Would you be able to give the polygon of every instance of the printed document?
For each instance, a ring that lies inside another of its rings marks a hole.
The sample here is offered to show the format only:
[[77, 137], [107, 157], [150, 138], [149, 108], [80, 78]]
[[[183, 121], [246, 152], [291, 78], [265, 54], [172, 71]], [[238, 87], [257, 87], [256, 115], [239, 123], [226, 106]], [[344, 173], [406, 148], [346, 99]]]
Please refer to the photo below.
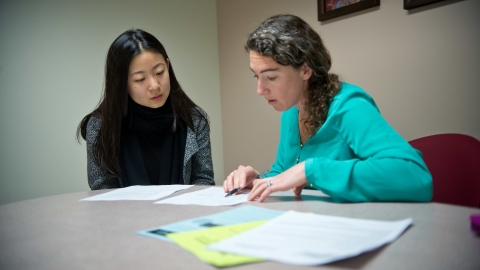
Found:
[[207, 246], [211, 250], [265, 259], [288, 264], [310, 266], [324, 264], [352, 257], [373, 250], [398, 238], [402, 233], [412, 222], [411, 218], [398, 221], [380, 221], [337, 217], [290, 211], [284, 214], [248, 231]]
[[210, 187], [205, 189], [193, 192], [187, 193], [177, 196], [156, 202], [154, 204], [165, 204], [188, 205], [218, 206], [224, 206], [237, 205], [246, 202], [250, 190], [245, 190], [241, 193], [226, 197], [226, 193], [224, 192], [223, 187]]
[[157, 200], [172, 194], [175, 192], [186, 189], [193, 186], [191, 185], [150, 185], [148, 186], [132, 186], [118, 189], [108, 192], [90, 197], [80, 200], [81, 201], [103, 201], [126, 200]]

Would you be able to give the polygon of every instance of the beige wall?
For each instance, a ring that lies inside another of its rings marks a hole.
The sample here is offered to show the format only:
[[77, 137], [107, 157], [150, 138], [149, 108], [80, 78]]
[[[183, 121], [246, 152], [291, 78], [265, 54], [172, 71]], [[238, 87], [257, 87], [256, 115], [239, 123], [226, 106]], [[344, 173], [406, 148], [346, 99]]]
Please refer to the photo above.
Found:
[[88, 190], [86, 170], [86, 151], [84, 142], [80, 145], [75, 140], [76, 128], [81, 119], [95, 107], [99, 100], [102, 88], [104, 63], [108, 48], [115, 38], [125, 30], [133, 28], [141, 28], [150, 32], [162, 41], [172, 61], [178, 79], [188, 95], [210, 115], [214, 169], [217, 183], [223, 180], [223, 158], [219, 84], [218, 47], [215, 0], [162, 0], [106, 1], [22, 0], [22, 1], [0, 1], [0, 204], [44, 196], [77, 191]]
[[339, 74], [343, 80], [361, 86], [373, 96], [386, 120], [407, 140], [432, 134], [454, 132], [467, 134], [480, 139], [479, 103], [480, 99], [480, 15], [480, 1], [473, 0], [457, 1], [450, 0], [409, 11], [403, 10], [403, 0], [382, 0], [380, 7], [324, 22], [317, 21], [317, 0], [218, 0], [217, 7], [220, 65], [220, 76], [225, 164], [225, 172], [229, 172], [241, 164], [255, 166], [259, 171], [270, 167], [276, 155], [280, 114], [272, 109], [263, 98], [255, 95], [256, 83], [249, 68], [248, 54], [242, 49], [248, 33], [269, 16], [281, 13], [291, 13], [301, 17], [320, 33], [331, 53], [333, 61], [333, 71]]

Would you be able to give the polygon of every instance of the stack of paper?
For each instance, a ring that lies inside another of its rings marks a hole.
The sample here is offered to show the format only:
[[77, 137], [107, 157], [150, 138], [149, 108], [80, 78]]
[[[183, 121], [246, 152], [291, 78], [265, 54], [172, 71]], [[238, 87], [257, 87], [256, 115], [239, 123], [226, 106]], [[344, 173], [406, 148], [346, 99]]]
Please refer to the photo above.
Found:
[[410, 218], [398, 221], [379, 221], [328, 216], [290, 211], [286, 213], [252, 206], [244, 206], [235, 209], [212, 215], [175, 223], [139, 232], [139, 234], [166, 240], [167, 237], [193, 254], [203, 261], [218, 267], [224, 267], [267, 260], [296, 265], [319, 265], [355, 256], [372, 250], [397, 239], [412, 222]]
[[378, 221], [336, 217], [290, 211], [260, 226], [217, 243], [207, 246], [211, 250], [261, 258], [278, 262], [297, 265], [320, 265], [355, 256], [380, 247], [397, 239], [401, 234], [412, 222], [411, 218], [398, 221]]

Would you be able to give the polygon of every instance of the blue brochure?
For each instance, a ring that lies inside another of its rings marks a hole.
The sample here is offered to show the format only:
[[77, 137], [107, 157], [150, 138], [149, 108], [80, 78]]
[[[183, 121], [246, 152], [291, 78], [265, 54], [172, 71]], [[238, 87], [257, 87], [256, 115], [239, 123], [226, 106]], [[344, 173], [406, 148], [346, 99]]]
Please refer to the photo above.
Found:
[[284, 213], [284, 211], [274, 210], [248, 205], [214, 214], [186, 220], [136, 232], [137, 234], [172, 242], [172, 240], [165, 236], [166, 234], [184, 232], [208, 228], [209, 227], [231, 225], [254, 221], [265, 220], [271, 219]]

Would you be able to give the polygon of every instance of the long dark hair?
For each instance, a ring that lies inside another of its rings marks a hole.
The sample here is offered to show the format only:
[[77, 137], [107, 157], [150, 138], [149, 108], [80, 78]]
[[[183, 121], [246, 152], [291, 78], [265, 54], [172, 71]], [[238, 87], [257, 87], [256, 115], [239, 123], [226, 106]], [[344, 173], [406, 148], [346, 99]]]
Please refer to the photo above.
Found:
[[318, 33], [313, 30], [307, 23], [297, 16], [287, 14], [272, 16], [261, 23], [260, 26], [249, 35], [245, 48], [247, 52], [254, 51], [264, 56], [270, 56], [278, 63], [285, 66], [289, 65], [298, 70], [305, 62], [313, 71], [308, 83], [308, 88], [305, 94], [307, 98], [305, 105], [305, 110], [308, 114], [305, 124], [309, 134], [312, 135], [321, 127], [326, 120], [330, 103], [333, 98], [338, 92], [340, 88], [340, 82], [337, 75], [329, 72], [331, 65], [331, 58]]
[[[133, 57], [141, 53], [146, 50], [159, 53], [167, 60], [169, 58], [164, 47], [159, 40], [149, 33], [139, 29], [135, 29], [126, 31], [116, 38], [108, 50], [105, 67], [105, 75], [104, 90], [99, 104], [95, 110], [83, 118], [78, 127], [76, 137], [80, 143], [80, 135], [86, 141], [86, 129], [89, 119], [94, 115], [102, 120], [102, 123], [96, 139], [93, 145], [93, 155], [96, 163], [114, 176], [121, 177], [120, 158], [120, 150], [122, 119], [127, 115], [129, 107], [128, 80], [129, 65]], [[172, 61], [170, 60], [169, 68], [170, 86], [170, 90], [169, 99], [171, 103], [174, 117], [174, 121], [172, 127], [173, 133], [180, 124], [180, 119], [184, 121], [190, 129], [195, 130], [192, 118], [192, 113], [202, 118], [208, 123], [207, 119], [200, 111], [198, 107], [185, 93], [178, 82], [173, 69]]]

